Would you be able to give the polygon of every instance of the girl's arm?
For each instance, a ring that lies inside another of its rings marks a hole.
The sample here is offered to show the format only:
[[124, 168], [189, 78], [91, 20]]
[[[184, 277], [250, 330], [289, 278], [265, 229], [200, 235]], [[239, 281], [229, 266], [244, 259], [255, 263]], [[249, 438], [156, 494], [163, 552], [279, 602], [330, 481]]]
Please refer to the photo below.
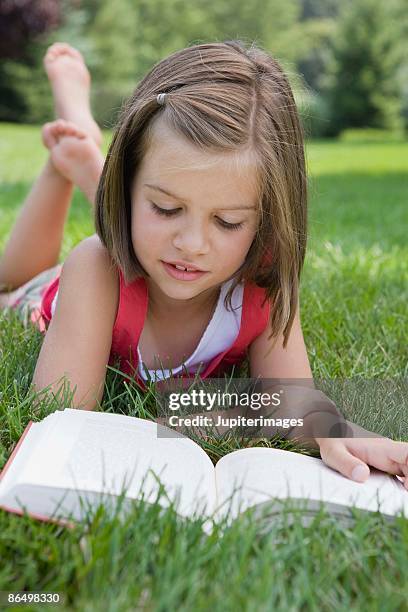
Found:
[[96, 235], [86, 239], [76, 246], [65, 261], [61, 275], [56, 309], [45, 336], [35, 369], [33, 381], [37, 391], [50, 385], [54, 393], [61, 385], [61, 378], [66, 375], [74, 392], [72, 405], [77, 408], [92, 410], [102, 398], [107, 365], [109, 360], [112, 338], [112, 332], [118, 305], [119, 283], [117, 272], [107, 252]]
[[283, 334], [280, 335], [274, 347], [272, 349], [273, 339], [268, 341], [268, 335], [270, 335], [270, 329], [268, 325], [266, 329], [251, 345], [249, 349], [249, 359], [250, 363], [251, 377], [256, 378], [258, 377], [265, 378], [310, 379], [311, 382], [313, 378], [307, 354], [302, 332], [298, 306], [294, 319], [290, 334], [288, 340], [287, 346], [283, 349]]
[[[404, 485], [408, 490], [408, 443], [390, 440], [368, 431], [346, 420], [352, 437], [342, 438], [328, 437], [329, 433], [323, 437], [314, 436], [313, 442], [319, 447], [321, 457], [326, 464], [351, 479], [362, 482], [366, 480], [370, 474], [369, 465], [403, 478]], [[273, 340], [268, 340], [268, 327], [252, 344], [249, 350], [251, 377], [255, 378], [259, 377], [269, 379], [297, 379], [300, 387], [313, 387], [313, 380], [301, 328], [298, 307], [286, 348], [283, 350], [283, 337], [281, 336], [272, 348]], [[330, 423], [335, 422], [337, 418], [327, 403], [326, 412], [317, 414], [312, 430], [324, 428], [322, 418], [326, 418], [328, 423], [327, 432], [329, 432]], [[307, 406], [301, 405], [299, 417], [305, 416], [314, 401]], [[293, 406], [287, 403], [290, 413]], [[308, 392], [305, 388], [303, 394], [307, 397]], [[297, 416], [289, 413], [290, 417]]]
[[[250, 376], [255, 379], [262, 378], [262, 393], [279, 393], [280, 403], [278, 407], [264, 406], [264, 416], [270, 416], [275, 419], [305, 419], [307, 413], [316, 412], [315, 397], [321, 401], [322, 394], [316, 391], [303, 337], [301, 326], [298, 305], [286, 347], [283, 349], [283, 334], [279, 335], [278, 339], [273, 338], [269, 339], [270, 329], [269, 324], [262, 334], [256, 338], [249, 348]], [[304, 427], [295, 427], [291, 429], [289, 436], [297, 439], [301, 438], [304, 442], [316, 447], [318, 446], [312, 434], [312, 427], [305, 422]], [[278, 431], [273, 428], [264, 428], [265, 435], [273, 435]], [[258, 416], [259, 412], [251, 413], [251, 416]], [[308, 424], [313, 418], [309, 416]], [[314, 421], [317, 414], [313, 414]]]

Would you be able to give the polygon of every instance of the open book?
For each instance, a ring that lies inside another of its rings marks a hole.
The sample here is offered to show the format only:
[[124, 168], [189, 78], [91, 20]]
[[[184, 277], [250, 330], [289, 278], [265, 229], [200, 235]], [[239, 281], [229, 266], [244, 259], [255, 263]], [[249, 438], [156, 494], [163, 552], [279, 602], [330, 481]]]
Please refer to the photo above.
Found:
[[306, 501], [309, 511], [318, 509], [323, 501], [329, 511], [339, 515], [345, 514], [353, 507], [394, 516], [402, 513], [408, 518], [408, 493], [398, 479], [375, 470], [364, 484], [351, 481], [325, 465], [322, 460], [288, 451], [266, 448], [247, 448], [230, 453], [219, 460], [215, 468], [205, 451], [190, 439], [152, 421], [116, 414], [67, 409], [53, 413], [38, 423], [30, 422], [0, 475], [0, 507], [12, 512], [29, 514], [44, 520], [82, 520], [87, 509], [107, 499], [114, 500], [126, 488], [126, 500], [143, 499], [147, 502], [154, 502], [160, 485], [165, 486], [167, 497], [159, 496], [159, 503], [164, 506], [174, 500], [179, 514], [186, 517], [201, 513], [216, 520], [224, 516], [231, 520], [247, 509], [255, 506], [273, 508], [272, 502], [289, 498]]

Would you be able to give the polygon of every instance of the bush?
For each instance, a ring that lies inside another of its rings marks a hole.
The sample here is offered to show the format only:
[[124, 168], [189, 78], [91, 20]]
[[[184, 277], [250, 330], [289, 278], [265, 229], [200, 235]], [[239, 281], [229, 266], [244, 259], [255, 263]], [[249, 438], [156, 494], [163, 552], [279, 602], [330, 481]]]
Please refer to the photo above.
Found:
[[369, 127], [399, 132], [403, 129], [402, 104], [402, 84], [401, 71], [406, 59], [403, 30], [404, 12], [401, 0], [385, 3], [378, 0], [345, 0], [341, 5], [336, 31], [332, 40], [327, 75], [325, 75], [323, 87], [332, 108], [332, 135], [336, 135], [348, 128], [362, 128]]

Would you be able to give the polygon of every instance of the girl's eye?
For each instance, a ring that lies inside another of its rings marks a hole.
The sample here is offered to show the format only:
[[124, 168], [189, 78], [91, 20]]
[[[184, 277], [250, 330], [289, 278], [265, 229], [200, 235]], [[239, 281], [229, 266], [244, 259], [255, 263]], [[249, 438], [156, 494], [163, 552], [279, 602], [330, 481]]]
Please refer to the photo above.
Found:
[[229, 223], [219, 218], [217, 218], [218, 221], [221, 227], [228, 230], [237, 230], [241, 228], [243, 224], [243, 222], [235, 223]]
[[[155, 203], [151, 202], [150, 203], [153, 211], [158, 214], [163, 216], [170, 217], [175, 215], [181, 208], [169, 209], [165, 209], [158, 206]], [[237, 230], [241, 228], [244, 222], [234, 223], [230, 223], [223, 220], [217, 217], [217, 221], [221, 227], [227, 230]]]
[[151, 202], [151, 206], [154, 212], [155, 212], [160, 215], [167, 216], [172, 216], [180, 210], [179, 208], [173, 209], [164, 209], [156, 205], [155, 203]]

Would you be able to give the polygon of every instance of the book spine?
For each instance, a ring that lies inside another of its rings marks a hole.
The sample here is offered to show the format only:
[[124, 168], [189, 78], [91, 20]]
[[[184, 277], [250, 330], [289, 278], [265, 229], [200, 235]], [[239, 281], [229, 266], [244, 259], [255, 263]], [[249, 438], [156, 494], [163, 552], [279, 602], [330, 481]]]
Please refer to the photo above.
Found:
[[62, 519], [50, 518], [49, 516], [37, 514], [29, 512], [24, 512], [23, 510], [19, 510], [0, 504], [0, 509], [7, 511], [7, 512], [21, 516], [27, 516], [36, 520], [43, 522], [52, 523], [69, 528], [69, 529], [73, 529], [77, 526], [71, 521]]

